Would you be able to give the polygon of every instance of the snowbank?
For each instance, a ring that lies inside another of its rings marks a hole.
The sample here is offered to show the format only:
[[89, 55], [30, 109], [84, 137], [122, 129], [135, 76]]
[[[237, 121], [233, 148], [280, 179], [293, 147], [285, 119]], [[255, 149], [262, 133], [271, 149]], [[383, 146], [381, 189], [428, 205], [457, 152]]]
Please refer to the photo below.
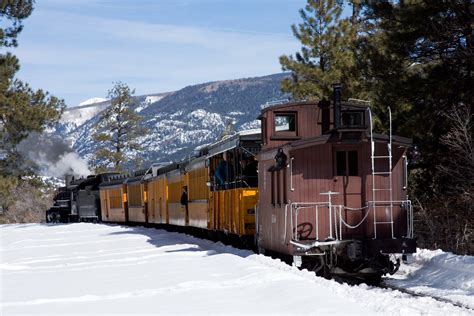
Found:
[[271, 258], [185, 235], [152, 229], [80, 223], [65, 225], [4, 225], [0, 226], [1, 290], [0, 311], [5, 315], [20, 313], [27, 314], [129, 314], [133, 315], [146, 313], [153, 314], [185, 313], [190, 314], [266, 314], [343, 315], [469, 315], [469, 310], [424, 297], [416, 297], [396, 291], [366, 286], [351, 286], [320, 278], [305, 270], [301, 271]]
[[413, 255], [411, 264], [402, 264], [398, 272], [391, 278], [385, 279], [388, 284], [408, 289], [416, 293], [425, 294], [451, 300], [457, 302], [474, 309], [474, 256], [460, 256], [450, 253], [446, 253], [441, 250], [435, 250], [417, 249], [417, 253]]

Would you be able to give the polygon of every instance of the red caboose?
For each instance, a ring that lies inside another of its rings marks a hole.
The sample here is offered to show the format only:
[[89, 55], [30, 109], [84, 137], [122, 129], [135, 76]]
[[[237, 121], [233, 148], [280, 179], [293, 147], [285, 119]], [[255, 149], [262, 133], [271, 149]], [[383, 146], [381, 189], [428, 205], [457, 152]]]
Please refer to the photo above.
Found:
[[340, 88], [335, 86], [334, 102], [301, 102], [269, 105], [263, 108], [261, 116], [263, 148], [259, 156], [259, 200], [257, 216], [257, 242], [260, 250], [293, 257], [294, 264], [326, 273], [355, 275], [378, 278], [382, 274], [395, 272], [400, 262], [390, 262], [388, 254], [399, 253], [405, 254], [416, 252], [416, 244], [413, 238], [412, 208], [407, 196], [407, 165], [406, 152], [411, 143], [410, 139], [391, 135], [391, 125], [389, 135], [373, 134], [371, 112], [367, 104], [356, 100], [340, 102]]

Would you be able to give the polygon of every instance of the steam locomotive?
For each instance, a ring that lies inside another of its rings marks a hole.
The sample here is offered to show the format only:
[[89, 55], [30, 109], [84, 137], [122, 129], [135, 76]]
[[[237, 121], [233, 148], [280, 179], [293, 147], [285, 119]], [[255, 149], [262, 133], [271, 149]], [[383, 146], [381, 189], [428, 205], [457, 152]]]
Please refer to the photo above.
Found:
[[106, 173], [97, 175], [91, 175], [86, 178], [74, 179], [73, 175], [66, 175], [66, 185], [58, 189], [53, 200], [53, 205], [46, 213], [46, 221], [50, 223], [63, 223], [84, 221], [99, 222], [101, 219], [99, 192], [99, 184], [103, 182], [107, 177], [116, 173]]
[[280, 257], [298, 267], [310, 269], [324, 276], [334, 275], [355, 276], [377, 283], [385, 273], [395, 273], [401, 261], [391, 259], [392, 254], [409, 254], [416, 251], [416, 241], [414, 237], [412, 205], [407, 196], [407, 152], [412, 140], [391, 134], [391, 121], [388, 136], [373, 132], [371, 108], [363, 101], [351, 99], [342, 103], [340, 87], [335, 85], [333, 102], [285, 102], [267, 103], [261, 107], [261, 130], [243, 131], [200, 150], [198, 155], [185, 161], [167, 164], [157, 164], [129, 175], [119, 174], [99, 175], [73, 182], [56, 199], [61, 221], [67, 218], [60, 212], [69, 203], [68, 219], [80, 220], [91, 219], [112, 223], [137, 224], [188, 232], [200, 236], [255, 248], [261, 253]]

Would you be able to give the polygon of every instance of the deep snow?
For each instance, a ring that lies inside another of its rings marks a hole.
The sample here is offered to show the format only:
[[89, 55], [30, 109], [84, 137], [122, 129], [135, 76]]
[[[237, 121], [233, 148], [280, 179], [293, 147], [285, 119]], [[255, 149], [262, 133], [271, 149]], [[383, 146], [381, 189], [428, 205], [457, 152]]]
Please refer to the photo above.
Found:
[[385, 283], [407, 289], [413, 292], [438, 297], [449, 300], [474, 309], [474, 256], [460, 256], [438, 250], [417, 249], [417, 253], [413, 255], [411, 264], [403, 264], [395, 275], [386, 278]]
[[[309, 272], [299, 270], [271, 258], [181, 234], [146, 228], [83, 223], [64, 225], [0, 225], [1, 246], [0, 250], [1, 298], [0, 307], [3, 315], [22, 314], [140, 314], [144, 313], [157, 314], [177, 313], [200, 314], [210, 313], [225, 314], [257, 314], [370, 315], [379, 314], [402, 315], [469, 315], [471, 311], [425, 297], [414, 297], [400, 292], [363, 285], [351, 286], [320, 278]], [[468, 272], [464, 268], [466, 289], [459, 295], [472, 302], [472, 286], [473, 282], [472, 261], [465, 262]], [[411, 276], [407, 271], [405, 275], [414, 280], [417, 275], [414, 267]]]

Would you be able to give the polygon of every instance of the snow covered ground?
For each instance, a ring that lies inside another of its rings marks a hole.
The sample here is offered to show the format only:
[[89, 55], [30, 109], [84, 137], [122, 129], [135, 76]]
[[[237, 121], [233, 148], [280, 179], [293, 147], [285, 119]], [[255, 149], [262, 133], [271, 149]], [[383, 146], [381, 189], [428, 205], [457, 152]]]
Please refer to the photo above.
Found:
[[433, 251], [424, 249], [418, 249], [416, 254], [413, 255], [413, 261], [409, 264], [403, 264], [395, 275], [386, 279], [386, 283], [397, 287], [407, 289], [413, 292], [437, 297], [449, 300], [470, 308], [474, 310], [474, 256], [460, 256], [438, 250]]
[[[300, 271], [281, 262], [264, 256], [181, 234], [146, 228], [83, 223], [64, 225], [0, 225], [1, 246], [0, 251], [0, 310], [2, 315], [31, 314], [163, 314], [175, 313], [200, 314], [245, 314], [376, 315], [470, 315], [474, 311], [424, 297], [416, 297], [393, 290], [370, 287], [365, 285], [351, 286], [320, 278], [307, 271]], [[462, 267], [458, 269], [465, 277], [456, 290], [456, 280], [442, 276], [439, 284], [433, 282], [422, 286], [457, 292], [461, 301], [472, 304], [473, 290], [473, 266], [472, 257], [458, 257]], [[428, 273], [432, 273], [430, 266], [444, 268], [447, 261], [458, 261], [447, 254], [432, 254], [430, 259], [421, 252], [411, 270], [404, 266], [398, 280], [389, 281], [410, 286], [410, 280], [418, 285], [422, 284], [424, 263], [428, 263]]]

